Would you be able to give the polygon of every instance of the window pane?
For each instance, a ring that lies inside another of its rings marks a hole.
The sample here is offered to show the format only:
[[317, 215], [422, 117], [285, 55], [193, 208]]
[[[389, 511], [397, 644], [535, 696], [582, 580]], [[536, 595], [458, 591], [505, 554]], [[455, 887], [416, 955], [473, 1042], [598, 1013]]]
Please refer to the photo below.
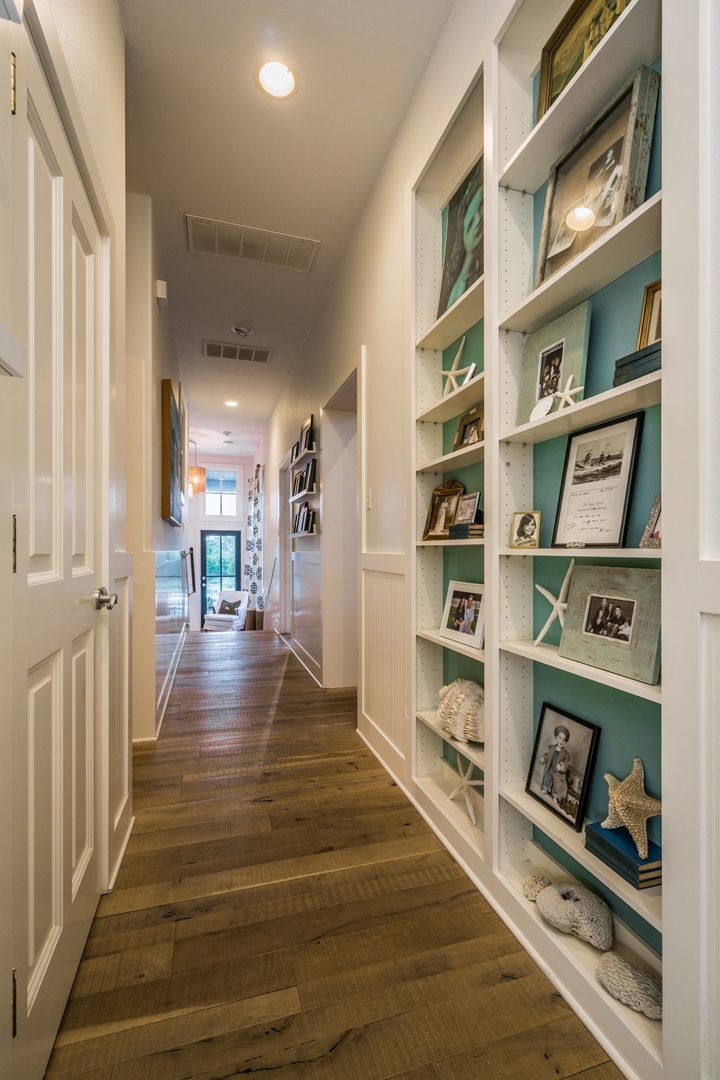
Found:
[[235, 470], [226, 470], [221, 472], [222, 486], [222, 491], [233, 493], [237, 491], [237, 475]]
[[206, 491], [218, 493], [221, 491], [221, 482], [222, 474], [220, 471], [207, 469], [206, 474]]
[[236, 579], [234, 575], [230, 576], [224, 576], [222, 579], [222, 586], [223, 590], [236, 590], [237, 586]]
[[236, 516], [237, 495], [233, 494], [226, 494], [224, 491], [221, 497], [222, 507], [221, 512], [223, 516]]
[[219, 516], [220, 512], [221, 494], [211, 494], [206, 494], [205, 507], [206, 516]]
[[230, 574], [234, 575], [236, 572], [236, 548], [235, 537], [231, 536], [222, 536], [222, 570], [223, 574]]
[[219, 582], [208, 582], [206, 591], [207, 601], [207, 605], [204, 614], [206, 614], [210, 606], [216, 606], [216, 602], [220, 592], [220, 586]]

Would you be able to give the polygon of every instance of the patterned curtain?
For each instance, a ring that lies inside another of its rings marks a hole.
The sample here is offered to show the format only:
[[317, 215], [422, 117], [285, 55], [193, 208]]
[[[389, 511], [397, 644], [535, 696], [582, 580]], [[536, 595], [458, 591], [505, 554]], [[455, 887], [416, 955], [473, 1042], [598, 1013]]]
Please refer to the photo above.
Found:
[[258, 464], [252, 477], [248, 482], [248, 509], [246, 535], [246, 556], [244, 568], [245, 587], [250, 593], [249, 610], [264, 611], [263, 576], [263, 558], [262, 553], [264, 484], [263, 479], [263, 466]]

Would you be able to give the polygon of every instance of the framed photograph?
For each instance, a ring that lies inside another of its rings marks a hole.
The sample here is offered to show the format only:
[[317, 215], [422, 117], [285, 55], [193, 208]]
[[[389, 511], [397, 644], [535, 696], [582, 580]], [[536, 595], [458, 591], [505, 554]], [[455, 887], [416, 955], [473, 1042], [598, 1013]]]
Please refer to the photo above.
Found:
[[660, 661], [660, 570], [631, 567], [576, 566], [571, 582], [566, 615], [559, 650], [561, 656], [649, 684], [658, 683]]
[[642, 548], [660, 548], [662, 539], [661, 506], [661, 497], [659, 494], [654, 500], [648, 520], [639, 545]]
[[543, 703], [526, 784], [526, 792], [545, 806], [578, 832], [582, 829], [601, 728], [596, 725], [580, 719], [547, 703]]
[[575, 0], [567, 13], [543, 49], [541, 57], [539, 96], [537, 111], [537, 122], [562, 92], [627, 7], [632, 0]]
[[182, 502], [183, 490], [183, 475], [182, 424], [171, 379], [163, 379], [161, 383], [162, 439], [162, 482], [161, 486], [162, 508], [162, 517], [174, 526], [181, 527], [183, 522]]
[[449, 581], [442, 622], [440, 628], [440, 634], [447, 638], [458, 640], [475, 648], [482, 649], [484, 637], [484, 585], [459, 581]]
[[474, 524], [478, 522], [478, 512], [479, 508], [480, 492], [464, 494], [459, 498], [453, 523], [454, 525], [465, 524]]
[[299, 451], [300, 453], [313, 448], [313, 417], [311, 414], [304, 422], [301, 428], [299, 444]]
[[568, 440], [552, 543], [552, 547], [583, 546], [622, 546], [625, 540], [628, 511], [644, 414], [639, 412], [619, 420], [589, 428], [571, 435]]
[[661, 279], [646, 286], [644, 293], [637, 343], [638, 351], [661, 340]]
[[558, 404], [551, 396], [565, 385], [569, 377], [573, 375], [573, 386], [578, 387], [584, 385], [588, 350], [591, 308], [590, 303], [586, 301], [527, 337], [523, 352], [523, 362], [518, 399], [517, 425], [527, 423], [532, 417], [533, 411], [539, 402], [549, 398], [548, 407], [541, 412], [546, 416]]
[[483, 213], [483, 158], [481, 157], [461, 183], [448, 204], [441, 284], [437, 314], [438, 318], [460, 298], [483, 274], [483, 244], [484, 236]]
[[513, 512], [510, 547], [518, 549], [534, 549], [539, 547], [540, 539], [541, 511], [537, 511]]
[[427, 540], [449, 540], [449, 528], [454, 522], [459, 500], [464, 493], [464, 486], [450, 477], [447, 482], [434, 489], [431, 499], [422, 539]]
[[536, 276], [536, 287], [568, 263], [639, 206], [644, 199], [660, 79], [658, 73], [642, 66], [627, 86], [616, 96], [569, 150], [552, 168], [547, 189]]
[[484, 406], [482, 403], [464, 414], [459, 422], [453, 445], [453, 451], [475, 444], [482, 443], [484, 436]]
[[296, 441], [291, 449], [290, 462], [291, 464], [296, 460], [299, 455], [300, 451], [300, 445], [299, 441]]
[[313, 490], [315, 484], [316, 474], [316, 458], [311, 458], [308, 463], [305, 473], [305, 489], [309, 491]]

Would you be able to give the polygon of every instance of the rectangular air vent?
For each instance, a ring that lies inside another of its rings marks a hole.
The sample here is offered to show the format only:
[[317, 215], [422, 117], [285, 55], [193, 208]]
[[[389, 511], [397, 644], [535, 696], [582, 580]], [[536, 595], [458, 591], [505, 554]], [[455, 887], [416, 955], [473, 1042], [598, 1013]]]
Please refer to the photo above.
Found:
[[320, 245], [318, 241], [186, 214], [188, 245], [190, 253], [208, 254], [275, 266], [303, 273], [310, 271]]
[[203, 345], [203, 355], [210, 358], [265, 364], [269, 363], [272, 352], [271, 348], [253, 347], [239, 344], [204, 340]]

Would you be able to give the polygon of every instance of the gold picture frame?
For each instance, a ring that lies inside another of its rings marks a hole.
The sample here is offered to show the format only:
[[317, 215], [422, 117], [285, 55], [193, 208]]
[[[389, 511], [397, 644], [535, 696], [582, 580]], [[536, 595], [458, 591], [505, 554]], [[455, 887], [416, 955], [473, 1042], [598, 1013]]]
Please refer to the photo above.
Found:
[[643, 349], [661, 340], [661, 278], [645, 286], [637, 342], [637, 350]]
[[464, 494], [464, 485], [450, 477], [446, 482], [434, 489], [429, 506], [422, 538], [424, 540], [449, 540], [449, 527], [453, 523], [460, 496]]
[[453, 451], [472, 445], [478, 445], [484, 441], [484, 404], [481, 403], [462, 415], [459, 421], [453, 445]]
[[536, 122], [540, 120], [594, 51], [628, 6], [633, 0], [576, 0], [566, 14], [543, 48], [541, 56], [540, 77]]

